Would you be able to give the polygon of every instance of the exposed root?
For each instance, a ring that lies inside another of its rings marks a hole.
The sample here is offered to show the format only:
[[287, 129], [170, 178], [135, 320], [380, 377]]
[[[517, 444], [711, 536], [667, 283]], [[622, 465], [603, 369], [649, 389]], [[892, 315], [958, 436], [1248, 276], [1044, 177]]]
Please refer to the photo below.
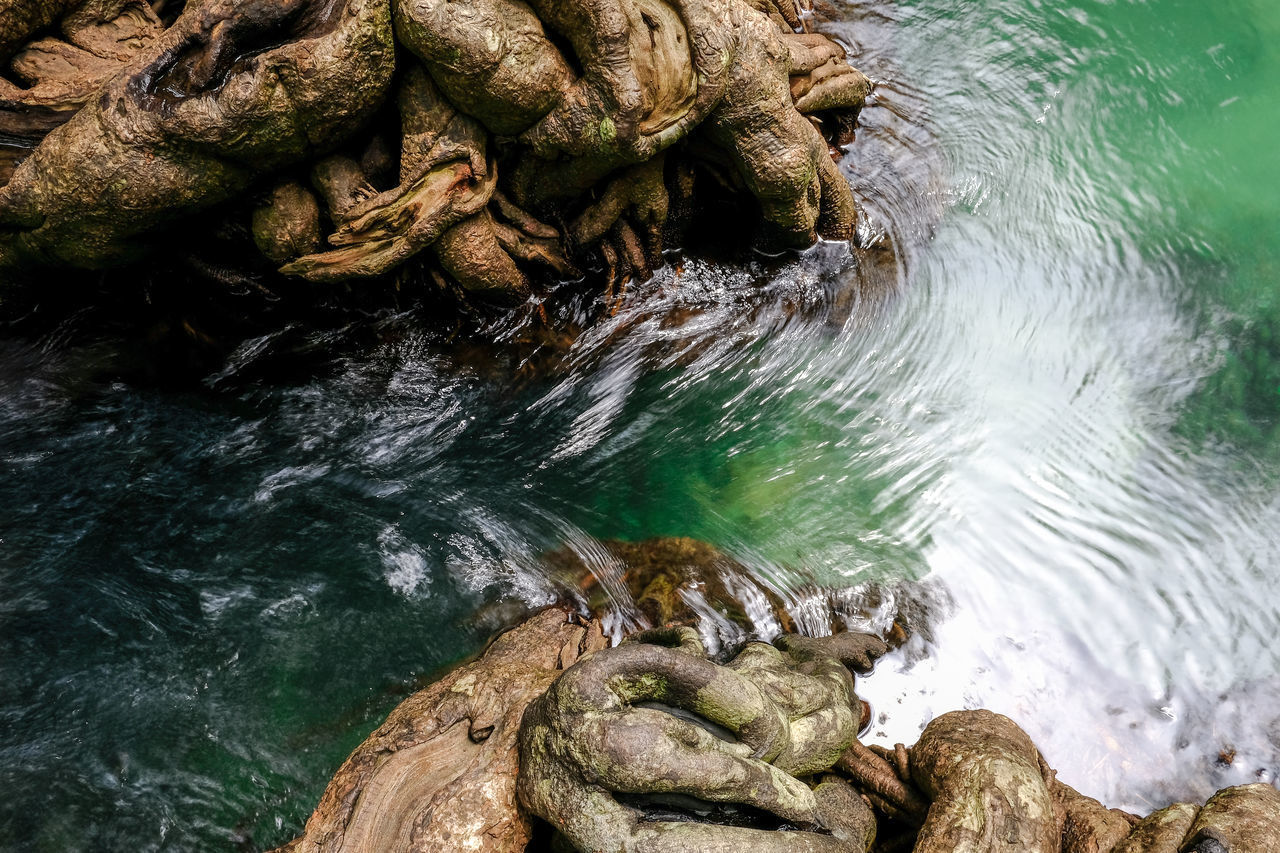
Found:
[[[309, 0], [296, 26], [284, 26], [270, 2], [237, 4], [228, 0], [191, 3], [180, 17], [69, 121], [49, 133], [0, 190], [0, 268], [21, 273], [54, 265], [94, 269], [138, 259], [175, 221], [247, 193], [257, 180], [287, 165], [303, 163], [365, 122], [386, 95], [394, 66], [388, 0]], [[224, 43], [242, 51], [228, 67], [220, 58], [218, 84], [209, 89], [169, 89], [165, 83], [189, 78], [181, 69], [199, 62], [220, 24], [227, 23]], [[254, 40], [254, 31], [285, 35], [281, 42]]]
[[[1265, 783], [1224, 789], [1203, 805], [1175, 804], [1143, 818], [1106, 807], [1060, 782], [1025, 733], [1009, 718], [983, 710], [947, 713], [929, 723], [915, 747], [865, 747], [855, 739], [859, 715], [850, 669], [867, 672], [886, 647], [878, 638], [852, 633], [817, 639], [784, 634], [773, 644], [749, 643], [723, 666], [708, 660], [698, 631], [676, 626], [640, 632], [609, 650], [595, 621], [581, 626], [561, 611], [547, 611], [497, 640], [484, 656], [403, 703], [338, 771], [301, 837], [282, 849], [312, 853], [380, 849], [447, 849], [526, 850], [533, 815], [559, 833], [551, 848], [598, 851], [816, 853], [1007, 851], [1055, 853], [1252, 853], [1280, 848], [1280, 791]], [[669, 543], [669, 554], [694, 555], [691, 542]]]
[[[451, 283], [471, 292], [523, 297], [538, 276], [576, 276], [591, 258], [604, 261], [610, 303], [630, 279], [647, 279], [664, 261], [673, 192], [687, 205], [693, 163], [705, 160], [758, 203], [773, 241], [803, 247], [819, 236], [845, 240], [852, 234], [853, 199], [810, 115], [850, 124], [870, 88], [834, 41], [806, 31], [808, 9], [794, 0], [252, 0], [200, 0], [159, 17], [164, 5], [133, 0], [11, 0], [0, 12], [0, 100], [0, 268], [25, 273], [46, 265], [97, 269], [141, 258], [175, 221], [221, 204], [252, 227], [258, 247], [285, 274], [323, 283], [388, 275], [422, 252], [434, 257]], [[394, 69], [393, 32], [405, 51], [394, 105], [400, 120], [398, 141], [385, 103]], [[333, 226], [327, 252], [314, 245], [316, 221]], [[309, 170], [311, 190], [296, 181]]]
[[562, 610], [548, 610], [498, 638], [478, 661], [463, 667], [405, 701], [343, 764], [326, 790], [303, 835], [280, 850], [295, 853], [332, 853], [374, 850], [460, 850], [482, 840], [484, 850], [505, 853], [524, 851], [531, 837], [531, 819], [516, 807], [517, 733], [525, 706], [542, 692], [559, 671], [608, 644], [595, 621], [583, 624]]
[[928, 803], [911, 782], [909, 771], [905, 773], [898, 771], [880, 755], [856, 740], [840, 758], [835, 767], [850, 778], [878, 812], [910, 826], [918, 826], [923, 823], [928, 810]]
[[[867, 851], [875, 834], [868, 808], [845, 782], [830, 777], [811, 789], [798, 778], [826, 770], [855, 735], [851, 676], [837, 657], [822, 652], [831, 642], [788, 638], [781, 649], [759, 643], [749, 645], [723, 668], [706, 660], [697, 633], [687, 628], [644, 633], [567, 671], [527, 712], [521, 735], [520, 799], [524, 805], [556, 827], [577, 849], [603, 851], [641, 849], [657, 851], [759, 849], [773, 851]], [[741, 826], [688, 823], [664, 816], [663, 808], [702, 808], [699, 803], [754, 808], [805, 830], [778, 834]], [[658, 810], [646, 819], [645, 809]]]
[[476, 293], [510, 295], [526, 295], [529, 289], [527, 281], [510, 254], [499, 240], [493, 219], [487, 212], [482, 211], [453, 226], [441, 234], [434, 247], [442, 268], [467, 291]]
[[388, 271], [433, 243], [452, 226], [480, 212], [486, 205], [494, 187], [495, 179], [478, 180], [468, 162], [452, 160], [425, 170], [418, 178], [406, 185], [378, 195], [351, 208], [347, 219], [329, 239], [335, 250], [303, 257], [282, 267], [280, 272], [320, 282], [372, 276]]

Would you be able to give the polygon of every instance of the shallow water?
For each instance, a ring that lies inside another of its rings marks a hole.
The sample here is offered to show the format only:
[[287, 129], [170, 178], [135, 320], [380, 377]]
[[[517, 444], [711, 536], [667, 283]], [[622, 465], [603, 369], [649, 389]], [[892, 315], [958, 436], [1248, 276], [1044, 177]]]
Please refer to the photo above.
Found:
[[591, 537], [696, 536], [721, 546], [777, 588], [923, 579], [935, 596], [930, 628], [862, 685], [878, 713], [872, 739], [911, 741], [931, 714], [958, 707], [990, 706], [1023, 722], [1067, 783], [1134, 810], [1280, 771], [1277, 555], [1280, 394], [1280, 166], [1268, 137], [1280, 123], [1280, 8], [1255, 0], [1059, 3], [922, 0], [883, 6], [838, 6], [833, 24], [880, 88], [845, 166], [874, 218], [902, 246], [900, 288], [872, 287], [838, 310], [867, 261], [826, 245], [778, 268], [689, 263], [631, 291], [618, 316], [580, 338], [559, 377], [511, 379], [410, 333], [355, 353], [304, 381], [173, 392], [95, 381], [79, 366], [84, 355], [18, 342], [0, 347], [0, 791], [0, 846], [15, 850], [214, 849], [279, 843], [295, 835], [336, 765], [406, 693], [482, 643], [497, 618], [487, 604], [509, 596], [537, 604], [556, 593], [537, 556], [568, 541], [589, 550]]

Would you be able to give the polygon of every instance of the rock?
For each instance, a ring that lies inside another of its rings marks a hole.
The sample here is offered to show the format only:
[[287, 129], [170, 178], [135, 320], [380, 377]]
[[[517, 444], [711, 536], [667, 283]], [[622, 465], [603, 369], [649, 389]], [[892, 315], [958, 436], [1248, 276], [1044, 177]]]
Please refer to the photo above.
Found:
[[631, 600], [649, 627], [699, 624], [705, 615], [689, 603], [697, 600], [745, 632], [757, 628], [747, 607], [756, 603], [765, 615], [778, 620], [784, 630], [791, 627], [783, 600], [772, 590], [759, 584], [742, 565], [706, 542], [684, 537], [660, 537], [637, 542], [605, 539], [587, 553], [565, 547], [544, 556], [550, 574], [585, 592], [589, 609], [596, 613], [610, 605], [610, 596]]

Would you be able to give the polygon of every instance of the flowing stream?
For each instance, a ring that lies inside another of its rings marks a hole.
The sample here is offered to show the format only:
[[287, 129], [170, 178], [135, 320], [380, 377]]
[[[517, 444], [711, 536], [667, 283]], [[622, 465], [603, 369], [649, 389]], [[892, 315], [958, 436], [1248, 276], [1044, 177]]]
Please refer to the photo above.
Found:
[[491, 603], [512, 598], [535, 605], [555, 595], [538, 555], [568, 543], [586, 549], [596, 537], [694, 536], [719, 546], [779, 589], [919, 581], [932, 592], [929, 628], [861, 684], [877, 713], [870, 739], [911, 743], [930, 716], [956, 707], [992, 707], [1021, 721], [1068, 784], [1134, 811], [1280, 773], [1280, 535], [1280, 160], [1271, 137], [1280, 124], [1280, 7], [1270, 0], [909, 1], [835, 7], [831, 25], [880, 88], [844, 166], [874, 218], [903, 248], [888, 284], [842, 246], [821, 246], [789, 262], [733, 265], [691, 261], [629, 291], [617, 315], [580, 337], [559, 373], [520, 375], [455, 355], [424, 334], [396, 334], [297, 381], [244, 382], [178, 391], [95, 380], [82, 366], [93, 354], [9, 340], [0, 349], [0, 850], [253, 850], [293, 838], [338, 763], [406, 694], [481, 645], [501, 618]]

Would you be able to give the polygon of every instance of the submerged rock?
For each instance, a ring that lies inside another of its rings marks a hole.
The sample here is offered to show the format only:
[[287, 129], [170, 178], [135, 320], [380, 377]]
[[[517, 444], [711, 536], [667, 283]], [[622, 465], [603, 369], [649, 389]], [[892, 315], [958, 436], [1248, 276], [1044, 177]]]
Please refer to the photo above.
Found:
[[580, 541], [542, 556], [548, 573], [591, 612], [601, 614], [610, 625], [619, 624], [626, 630], [675, 626], [696, 627], [712, 653], [754, 638], [769, 638], [783, 632], [822, 635], [849, 629], [882, 633], [888, 643], [896, 648], [913, 632], [927, 633], [932, 611], [945, 606], [936, 591], [919, 585], [864, 585], [855, 589], [829, 590], [809, 581], [793, 588], [773, 583], [730, 555], [703, 541], [685, 537], [657, 537], [636, 542], [615, 539]]

